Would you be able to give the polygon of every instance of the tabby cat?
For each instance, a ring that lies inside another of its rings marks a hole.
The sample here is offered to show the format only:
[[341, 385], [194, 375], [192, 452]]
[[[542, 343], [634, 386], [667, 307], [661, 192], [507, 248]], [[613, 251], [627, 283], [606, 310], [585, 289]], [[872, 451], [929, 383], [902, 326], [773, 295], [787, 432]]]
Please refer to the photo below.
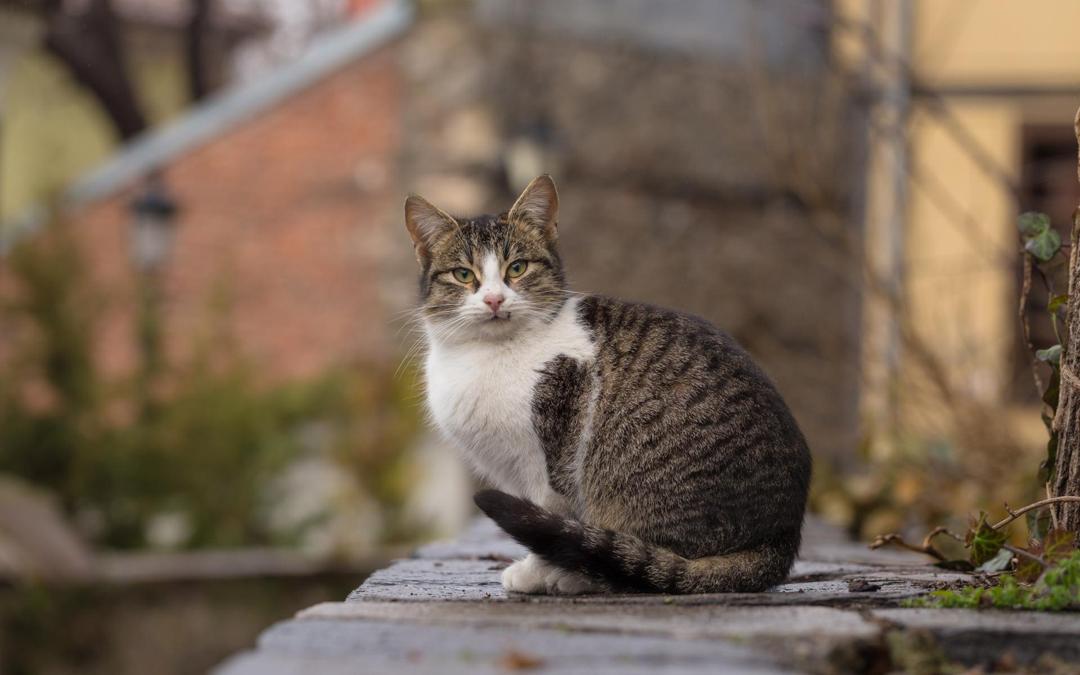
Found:
[[506, 214], [456, 219], [416, 195], [405, 201], [405, 219], [420, 267], [421, 314], [428, 340], [426, 367], [427, 399], [435, 424], [462, 449], [473, 470], [499, 490], [483, 490], [474, 497], [479, 508], [532, 553], [503, 570], [502, 583], [510, 592], [568, 594], [614, 591], [685, 593], [761, 591], [785, 579], [798, 552], [811, 468], [810, 452], [793, 416], [768, 378], [732, 338], [703, 320], [666, 309], [567, 290], [557, 244], [558, 196], [550, 176], [539, 176], [524, 191]]

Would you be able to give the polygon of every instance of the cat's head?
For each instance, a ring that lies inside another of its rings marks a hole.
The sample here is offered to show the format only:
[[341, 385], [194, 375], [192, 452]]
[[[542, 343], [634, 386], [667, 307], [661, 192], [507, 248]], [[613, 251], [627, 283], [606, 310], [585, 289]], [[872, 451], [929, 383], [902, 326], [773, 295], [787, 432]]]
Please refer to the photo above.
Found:
[[418, 196], [410, 196], [405, 203], [405, 219], [420, 267], [421, 309], [428, 326], [441, 340], [456, 341], [506, 339], [529, 327], [551, 320], [565, 301], [563, 268], [556, 247], [558, 199], [555, 185], [549, 176], [543, 175], [533, 180], [508, 211], [497, 216], [455, 218]]

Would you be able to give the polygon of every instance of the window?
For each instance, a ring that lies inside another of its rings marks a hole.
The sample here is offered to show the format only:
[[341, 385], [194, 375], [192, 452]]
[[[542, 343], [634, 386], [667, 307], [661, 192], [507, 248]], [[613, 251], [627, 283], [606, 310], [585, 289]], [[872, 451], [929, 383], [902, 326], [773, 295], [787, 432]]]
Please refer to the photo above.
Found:
[[[1080, 201], [1080, 185], [1077, 178], [1077, 143], [1072, 126], [1028, 126], [1022, 132], [1020, 211], [1040, 211], [1048, 214], [1053, 225], [1061, 233], [1063, 241], [1068, 241], [1071, 231], [1073, 213]], [[1047, 293], [1039, 278], [1034, 278], [1027, 308], [1032, 343], [1037, 348], [1045, 348], [1057, 342], [1046, 311], [1048, 300]], [[1036, 403], [1040, 398], [1033, 385], [1029, 360], [1021, 329], [1017, 326], [1012, 388], [1012, 399], [1022, 402]], [[1065, 291], [1067, 271], [1062, 268], [1053, 280], [1058, 293]], [[1017, 281], [1017, 298], [1022, 282], [1022, 268], [1018, 262]], [[1044, 380], [1049, 371], [1043, 370]]]

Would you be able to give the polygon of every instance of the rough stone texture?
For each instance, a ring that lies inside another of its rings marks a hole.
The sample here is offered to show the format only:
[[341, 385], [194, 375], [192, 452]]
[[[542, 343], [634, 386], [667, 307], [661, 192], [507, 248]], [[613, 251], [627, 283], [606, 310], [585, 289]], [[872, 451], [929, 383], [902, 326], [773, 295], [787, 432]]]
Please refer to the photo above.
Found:
[[1019, 663], [1032, 663], [1047, 651], [1063, 661], [1080, 660], [1080, 616], [1036, 613], [903, 609], [898, 601], [967, 577], [928, 566], [917, 556], [889, 551], [870, 551], [817, 522], [808, 523], [802, 557], [788, 582], [765, 593], [682, 596], [611, 595], [568, 598], [509, 595], [498, 584], [499, 570], [524, 551], [484, 520], [478, 521], [456, 541], [431, 544], [369, 577], [346, 601], [318, 604], [265, 632], [254, 651], [234, 657], [219, 668], [220, 674], [337, 672], [484, 673], [535, 667], [546, 673], [739, 672], [867, 671], [889, 661], [884, 634], [894, 630], [915, 630], [934, 636], [945, 656], [969, 664], [992, 662], [1008, 653]]

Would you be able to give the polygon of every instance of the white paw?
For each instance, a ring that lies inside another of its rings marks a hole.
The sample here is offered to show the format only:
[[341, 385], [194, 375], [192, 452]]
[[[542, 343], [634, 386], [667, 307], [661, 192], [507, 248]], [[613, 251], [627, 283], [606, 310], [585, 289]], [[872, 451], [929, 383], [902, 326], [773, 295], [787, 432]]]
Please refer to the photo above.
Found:
[[501, 581], [504, 588], [508, 591], [531, 594], [537, 594], [544, 593], [546, 589], [545, 580], [547, 570], [543, 562], [536, 555], [530, 554], [525, 558], [513, 563], [502, 572]]
[[512, 564], [502, 572], [501, 581], [506, 590], [519, 593], [540, 594], [575, 595], [600, 592], [603, 590], [602, 586], [579, 574], [565, 571], [547, 563], [534, 554], [530, 554], [525, 558]]
[[577, 595], [601, 592], [603, 587], [580, 574], [554, 569], [545, 580], [548, 593], [562, 595]]

